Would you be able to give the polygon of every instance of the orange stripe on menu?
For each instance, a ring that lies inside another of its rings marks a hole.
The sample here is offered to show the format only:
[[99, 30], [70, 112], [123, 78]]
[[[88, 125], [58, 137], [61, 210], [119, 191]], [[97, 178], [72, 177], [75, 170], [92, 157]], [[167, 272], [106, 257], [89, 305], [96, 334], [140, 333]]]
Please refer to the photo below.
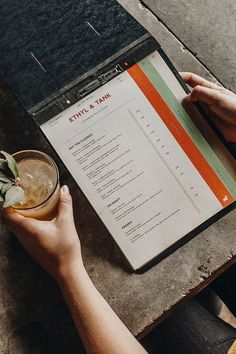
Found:
[[182, 126], [179, 122], [163, 99], [144, 73], [137, 63], [135, 65], [128, 69], [128, 72], [152, 105], [160, 117], [181, 147], [192, 162], [219, 201], [223, 207], [225, 207], [232, 203], [234, 199], [219, 178], [207, 161], [195, 145]]

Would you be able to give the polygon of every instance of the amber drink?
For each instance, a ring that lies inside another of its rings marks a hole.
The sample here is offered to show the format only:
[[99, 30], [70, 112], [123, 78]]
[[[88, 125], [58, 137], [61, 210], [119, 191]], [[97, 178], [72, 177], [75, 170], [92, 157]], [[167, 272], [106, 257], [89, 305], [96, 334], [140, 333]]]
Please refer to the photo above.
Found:
[[15, 211], [25, 216], [41, 220], [52, 220], [56, 215], [60, 193], [59, 176], [58, 169], [54, 161], [46, 154], [35, 150], [29, 150], [25, 151], [21, 151], [13, 155], [17, 163], [20, 175], [20, 180], [19, 185], [24, 189], [24, 199], [22, 203], [14, 206]]

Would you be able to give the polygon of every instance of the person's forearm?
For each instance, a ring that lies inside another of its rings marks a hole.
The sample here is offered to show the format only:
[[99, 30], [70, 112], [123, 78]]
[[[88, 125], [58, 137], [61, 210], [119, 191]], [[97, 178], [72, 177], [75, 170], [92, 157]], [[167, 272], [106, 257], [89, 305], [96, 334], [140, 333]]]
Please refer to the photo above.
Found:
[[108, 304], [96, 289], [87, 274], [82, 264], [74, 265], [73, 269], [69, 269], [58, 277], [58, 283], [69, 308], [77, 328], [83, 341], [87, 353], [106, 354], [144, 354], [146, 352], [113, 311]]

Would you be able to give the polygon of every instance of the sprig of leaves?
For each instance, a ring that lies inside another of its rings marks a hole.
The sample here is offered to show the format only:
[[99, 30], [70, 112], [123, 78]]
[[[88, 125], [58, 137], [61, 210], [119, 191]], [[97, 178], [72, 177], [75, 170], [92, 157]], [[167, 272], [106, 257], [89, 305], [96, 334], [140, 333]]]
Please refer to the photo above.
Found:
[[24, 198], [24, 191], [19, 185], [20, 180], [20, 176], [17, 164], [13, 156], [2, 150], [1, 153], [5, 158], [0, 158], [0, 200], [3, 204], [3, 208], [7, 208], [12, 206], [16, 204], [22, 203]]

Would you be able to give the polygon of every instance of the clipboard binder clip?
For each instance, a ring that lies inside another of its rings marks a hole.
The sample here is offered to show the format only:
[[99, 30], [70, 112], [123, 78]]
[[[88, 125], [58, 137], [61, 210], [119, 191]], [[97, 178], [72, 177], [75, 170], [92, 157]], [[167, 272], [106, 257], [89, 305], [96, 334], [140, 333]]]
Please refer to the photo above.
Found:
[[95, 80], [89, 83], [89, 84], [85, 86], [82, 89], [78, 90], [77, 89], [76, 95], [78, 98], [82, 98], [84, 97], [95, 90], [96, 89], [101, 86], [101, 84], [99, 80]]
[[124, 70], [122, 68], [118, 63], [114, 68], [98, 76], [96, 76], [96, 80], [94, 80], [88, 84], [83, 87], [83, 88], [76, 91], [75, 94], [78, 98], [82, 98], [86, 96], [90, 93], [97, 89], [99, 87], [103, 85], [118, 75]]
[[123, 71], [122, 67], [118, 64], [114, 68], [98, 76], [98, 79], [102, 85], [103, 85], [118, 75], [122, 72], [123, 72]]

